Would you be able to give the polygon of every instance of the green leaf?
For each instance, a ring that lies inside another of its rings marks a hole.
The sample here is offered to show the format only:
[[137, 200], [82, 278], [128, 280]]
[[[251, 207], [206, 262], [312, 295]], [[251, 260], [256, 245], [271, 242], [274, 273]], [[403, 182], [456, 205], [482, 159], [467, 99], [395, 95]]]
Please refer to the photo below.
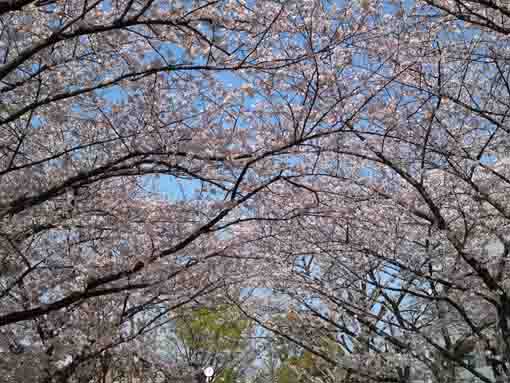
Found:
[[207, 308], [202, 308], [194, 311], [190, 314], [183, 315], [177, 322], [177, 335], [188, 347], [212, 352], [233, 351], [238, 351], [245, 346], [242, 340], [242, 336], [246, 329], [250, 326], [250, 322], [241, 318], [241, 315], [235, 307], [226, 305], [221, 305], [213, 309]]

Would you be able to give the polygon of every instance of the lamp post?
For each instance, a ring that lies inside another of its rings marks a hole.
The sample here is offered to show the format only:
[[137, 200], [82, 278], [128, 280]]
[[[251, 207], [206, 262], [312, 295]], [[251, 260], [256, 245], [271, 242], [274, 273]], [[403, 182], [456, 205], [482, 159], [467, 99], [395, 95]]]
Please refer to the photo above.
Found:
[[206, 381], [207, 383], [211, 382], [212, 378], [212, 377], [214, 374], [214, 369], [211, 367], [206, 367], [203, 372], [206, 377]]

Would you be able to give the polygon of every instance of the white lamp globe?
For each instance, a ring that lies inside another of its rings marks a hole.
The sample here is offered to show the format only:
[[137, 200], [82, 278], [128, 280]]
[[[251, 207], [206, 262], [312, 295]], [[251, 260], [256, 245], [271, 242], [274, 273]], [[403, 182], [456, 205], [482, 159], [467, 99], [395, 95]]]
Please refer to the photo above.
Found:
[[212, 367], [208, 367], [204, 369], [204, 375], [209, 378], [210, 377], [212, 377], [214, 373], [214, 369]]

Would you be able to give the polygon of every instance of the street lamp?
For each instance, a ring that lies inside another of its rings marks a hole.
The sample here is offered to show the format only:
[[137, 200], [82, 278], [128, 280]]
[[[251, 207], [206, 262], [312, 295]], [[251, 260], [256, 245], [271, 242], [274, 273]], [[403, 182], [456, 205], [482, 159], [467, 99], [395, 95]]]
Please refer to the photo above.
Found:
[[214, 369], [211, 367], [206, 367], [203, 372], [206, 377], [206, 382], [210, 382], [212, 379], [213, 374], [214, 376]]

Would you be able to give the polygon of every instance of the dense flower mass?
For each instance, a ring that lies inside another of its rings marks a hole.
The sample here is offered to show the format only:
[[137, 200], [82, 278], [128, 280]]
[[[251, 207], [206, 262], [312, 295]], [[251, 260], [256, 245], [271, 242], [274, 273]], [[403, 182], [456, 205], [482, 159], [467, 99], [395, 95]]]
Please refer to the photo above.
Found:
[[[508, 117], [510, 113], [510, 5], [501, 0], [14, 0], [0, 3], [0, 353], [0, 381], [50, 383], [130, 382], [133, 376], [148, 382], [200, 381], [202, 367], [215, 367], [214, 382], [400, 382], [456, 383], [468, 378], [488, 383], [510, 380], [510, 182]], [[481, 358], [482, 369], [472, 361]]]

